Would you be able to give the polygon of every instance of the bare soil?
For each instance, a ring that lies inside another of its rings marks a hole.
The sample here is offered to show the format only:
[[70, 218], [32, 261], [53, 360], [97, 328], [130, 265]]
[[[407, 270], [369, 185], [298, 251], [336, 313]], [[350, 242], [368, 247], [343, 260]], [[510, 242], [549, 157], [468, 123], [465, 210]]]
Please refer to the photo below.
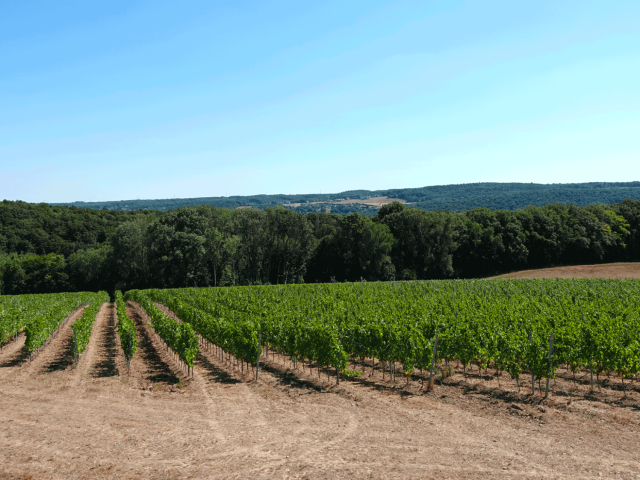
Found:
[[[49, 369], [51, 362], [60, 362], [66, 346], [62, 332], [33, 364], [15, 362], [18, 346], [0, 351], [0, 479], [45, 479], [312, 478], [416, 478], [439, 479], [640, 478], [640, 458], [637, 453], [640, 421], [640, 385], [632, 384], [624, 398], [620, 383], [600, 376], [600, 385], [590, 392], [590, 376], [561, 371], [547, 400], [538, 392], [533, 396], [525, 377], [519, 387], [505, 375], [498, 379], [493, 372], [451, 365], [455, 375], [446, 377], [440, 373], [433, 389], [422, 393], [420, 371], [406, 381], [399, 370], [395, 384], [379, 362], [365, 361], [364, 374], [336, 383], [335, 372], [293, 362], [274, 351], [263, 357], [257, 382], [253, 371], [204, 341], [191, 379], [147, 324], [148, 316], [132, 303], [127, 310], [138, 326], [139, 348], [128, 374], [115, 328], [114, 305], [104, 305], [96, 321], [90, 344], [77, 367]], [[363, 371], [362, 360], [348, 365], [351, 371]]]
[[640, 278], [640, 263], [617, 263], [613, 264], [607, 264], [585, 265], [559, 267], [515, 272], [493, 277], [497, 279], [522, 278], [633, 278], [637, 279]]

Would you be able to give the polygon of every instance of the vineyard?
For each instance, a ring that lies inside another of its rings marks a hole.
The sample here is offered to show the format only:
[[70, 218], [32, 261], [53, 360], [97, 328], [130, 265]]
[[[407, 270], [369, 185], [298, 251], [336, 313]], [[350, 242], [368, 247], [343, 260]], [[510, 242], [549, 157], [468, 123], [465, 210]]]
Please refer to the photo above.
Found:
[[94, 293], [81, 292], [75, 293], [32, 295], [4, 296], [0, 297], [0, 344], [4, 345], [8, 340], [17, 336], [18, 332], [22, 331], [26, 332], [25, 348], [29, 353], [31, 358], [45, 347], [50, 340], [59, 330], [65, 320], [79, 309], [87, 306], [81, 320], [74, 325], [75, 333], [74, 355], [79, 356], [85, 348], [91, 334], [91, 328], [97, 312], [102, 304], [110, 299], [106, 292]]
[[[592, 388], [602, 374], [620, 377], [623, 387], [640, 372], [640, 281], [589, 279], [519, 280], [367, 283], [130, 291], [124, 296], [116, 292], [117, 328], [128, 365], [137, 348], [136, 328], [125, 309], [125, 299], [137, 302], [149, 316], [154, 330], [190, 373], [203, 340], [253, 367], [259, 362], [260, 356], [270, 350], [288, 356], [295, 364], [333, 371], [337, 383], [342, 377], [358, 375], [378, 366], [391, 379], [419, 377], [430, 388], [434, 372], [447, 372], [454, 361], [465, 372], [491, 369], [499, 379], [504, 373], [519, 383], [525, 375], [532, 390], [542, 387], [541, 380], [554, 378], [559, 366], [573, 373], [589, 371]], [[43, 348], [68, 316], [81, 307], [85, 311], [73, 325], [73, 351], [76, 361], [88, 344], [98, 309], [109, 297], [103, 292], [0, 297], [0, 340], [3, 344], [23, 330], [26, 334], [25, 347], [31, 353]], [[181, 322], [168, 317], [158, 306], [166, 306]]]
[[[15, 475], [72, 477], [77, 461], [57, 460], [56, 453], [72, 447], [89, 453], [78, 461], [84, 478], [118, 478], [135, 469], [139, 478], [189, 471], [193, 478], [207, 478], [212, 464], [238, 478], [302, 468], [308, 473], [332, 472], [318, 478], [335, 478], [346, 472], [353, 478], [380, 478], [390, 464], [399, 477], [418, 478], [423, 471], [437, 472], [438, 478], [476, 478], [476, 466], [494, 478], [502, 471], [536, 472], [536, 478], [550, 478], [558, 470], [566, 477], [587, 478], [592, 471], [612, 478], [613, 458], [626, 459], [615, 467], [621, 472], [640, 473], [636, 465], [640, 355], [640, 280], [523, 279], [513, 280], [435, 281], [272, 286], [116, 291], [111, 304], [105, 292], [0, 297], [0, 413], [5, 436], [0, 435], [0, 463], [24, 466]], [[578, 461], [565, 454], [574, 444], [585, 453]], [[434, 464], [431, 452], [441, 452], [446, 460]], [[121, 463], [122, 445], [127, 445], [127, 463]], [[38, 461], [41, 449], [49, 454]]]
[[[163, 337], [187, 364], [192, 365], [199, 346], [192, 331], [244, 362], [255, 365], [264, 349], [284, 353], [295, 362], [334, 369], [337, 382], [341, 376], [360, 373], [346, 369], [349, 362], [364, 372], [378, 363], [394, 381], [397, 377], [396, 364], [401, 364], [400, 376], [408, 379], [419, 371], [424, 382], [424, 372], [445, 371], [454, 362], [461, 364], [464, 372], [473, 368], [479, 372], [491, 368], [499, 378], [504, 372], [517, 381], [525, 374], [532, 389], [541, 388], [540, 380], [553, 378], [560, 365], [572, 372], [589, 371], [592, 385], [604, 373], [620, 377], [623, 387], [640, 371], [640, 282], [596, 279], [554, 280], [410, 282], [280, 286], [132, 291], [127, 294], [146, 309]], [[153, 302], [165, 305], [181, 319], [183, 324], [170, 323]]]

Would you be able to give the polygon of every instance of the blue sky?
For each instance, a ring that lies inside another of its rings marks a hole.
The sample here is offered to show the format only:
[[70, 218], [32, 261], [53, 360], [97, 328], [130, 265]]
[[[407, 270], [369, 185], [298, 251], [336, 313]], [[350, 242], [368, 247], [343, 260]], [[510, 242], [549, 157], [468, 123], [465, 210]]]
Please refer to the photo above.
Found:
[[160, 2], [3, 1], [0, 24], [0, 198], [52, 202], [289, 193], [337, 192], [350, 189], [379, 189], [490, 181], [555, 183], [640, 180], [640, 2], [389, 1], [255, 2]]

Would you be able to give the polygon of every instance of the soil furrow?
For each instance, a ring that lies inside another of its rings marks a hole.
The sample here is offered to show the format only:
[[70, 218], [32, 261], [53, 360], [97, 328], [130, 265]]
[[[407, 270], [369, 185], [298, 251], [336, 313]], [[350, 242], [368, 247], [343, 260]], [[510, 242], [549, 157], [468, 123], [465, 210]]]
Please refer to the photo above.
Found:
[[0, 368], [20, 366], [28, 357], [28, 352], [24, 351], [23, 348], [26, 338], [24, 331], [18, 334], [16, 339], [9, 342], [5, 343], [0, 351]]
[[29, 356], [27, 351], [26, 355], [25, 374], [40, 373], [50, 373], [69, 369], [73, 366], [72, 341], [72, 332], [71, 327], [79, 317], [83, 316], [84, 308], [81, 308], [74, 313], [68, 319], [60, 328], [48, 345], [30, 363], [28, 360]]
[[138, 343], [138, 349], [132, 361], [131, 376], [141, 386], [148, 386], [152, 384], [159, 384], [169, 386], [181, 385], [190, 381], [160, 339], [149, 323], [150, 319], [140, 306], [132, 302], [127, 302], [127, 314], [136, 324]]
[[116, 329], [117, 318], [115, 312], [115, 304], [111, 303], [104, 305], [99, 314], [99, 315], [104, 311], [105, 318], [103, 322], [99, 323], [97, 318], [91, 335], [95, 336], [97, 344], [92, 367], [90, 373], [92, 377], [96, 378], [111, 377], [123, 374], [126, 370], [123, 371], [118, 361], [121, 352], [117, 341], [118, 337]]

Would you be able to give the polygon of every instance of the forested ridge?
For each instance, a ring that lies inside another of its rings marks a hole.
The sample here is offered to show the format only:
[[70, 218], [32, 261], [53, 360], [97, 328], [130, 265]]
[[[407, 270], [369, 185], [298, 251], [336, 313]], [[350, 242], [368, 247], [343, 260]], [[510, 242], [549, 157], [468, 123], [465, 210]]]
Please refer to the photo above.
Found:
[[561, 265], [640, 260], [640, 200], [627, 199], [619, 203], [582, 206], [559, 203], [513, 210], [472, 209], [460, 212], [418, 210], [396, 202], [382, 207], [375, 216], [341, 215], [315, 212], [304, 214], [280, 207], [233, 210], [204, 205], [167, 212], [142, 210], [134, 211], [97, 210], [7, 201], [0, 203], [0, 287], [3, 294], [38, 293], [176, 287], [423, 279], [474, 278], [516, 270]]
[[640, 199], [640, 182], [592, 182], [590, 183], [561, 184], [507, 183], [479, 183], [382, 190], [354, 190], [329, 194], [258, 195], [246, 196], [212, 197], [147, 200], [131, 200], [96, 202], [77, 202], [66, 204], [53, 204], [60, 206], [75, 206], [81, 208], [117, 210], [127, 211], [143, 209], [167, 211], [189, 206], [210, 205], [225, 208], [235, 208], [245, 206], [262, 209], [287, 204], [301, 204], [294, 207], [286, 207], [301, 213], [320, 212], [330, 208], [332, 213], [347, 214], [357, 212], [369, 216], [377, 214], [378, 208], [362, 204], [338, 205], [328, 203], [339, 200], [363, 200], [375, 197], [387, 197], [409, 202], [413, 208], [430, 211], [437, 210], [461, 211], [481, 207], [496, 209], [514, 210], [532, 206], [542, 206], [552, 203], [572, 203], [582, 207], [595, 203], [604, 203], [608, 204], [620, 202], [627, 198]]

